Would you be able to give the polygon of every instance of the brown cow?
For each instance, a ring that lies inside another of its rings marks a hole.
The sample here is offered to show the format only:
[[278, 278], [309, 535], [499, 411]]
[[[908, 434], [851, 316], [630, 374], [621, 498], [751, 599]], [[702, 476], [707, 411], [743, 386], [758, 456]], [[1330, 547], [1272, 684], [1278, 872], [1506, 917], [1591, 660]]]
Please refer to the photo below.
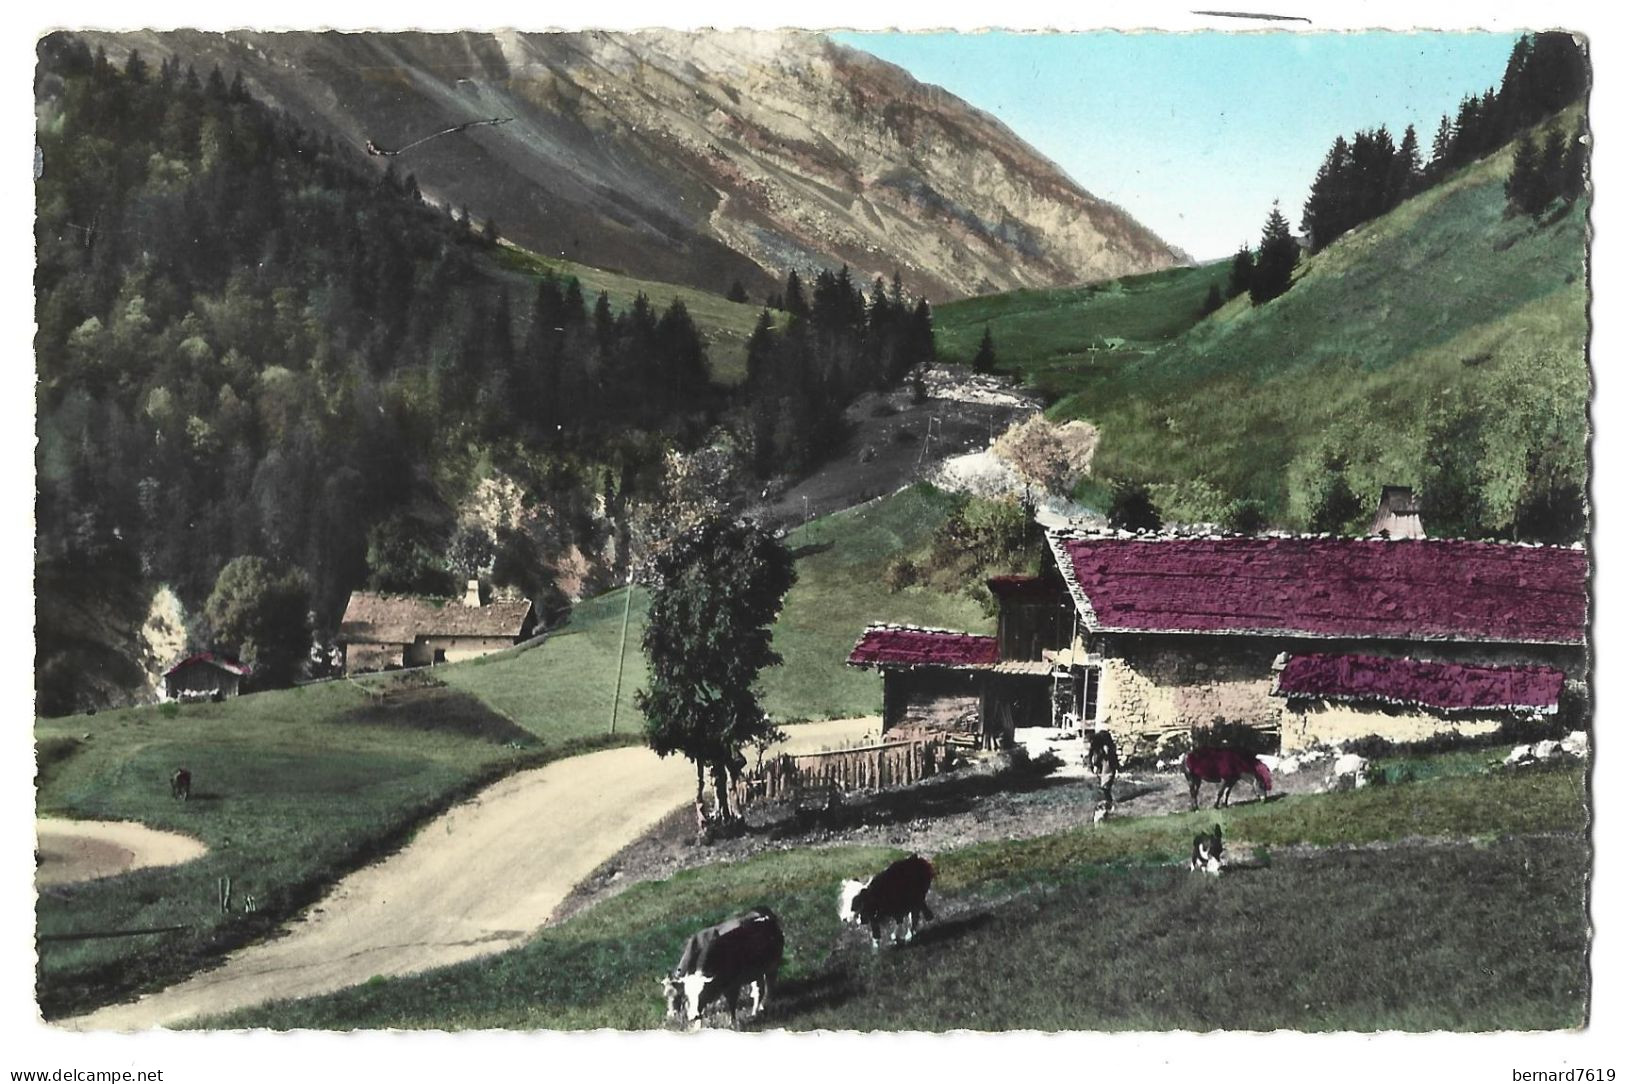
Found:
[[170, 780], [172, 797], [184, 802], [189, 800], [191, 781], [191, 773], [185, 768], [177, 768], [173, 773]]

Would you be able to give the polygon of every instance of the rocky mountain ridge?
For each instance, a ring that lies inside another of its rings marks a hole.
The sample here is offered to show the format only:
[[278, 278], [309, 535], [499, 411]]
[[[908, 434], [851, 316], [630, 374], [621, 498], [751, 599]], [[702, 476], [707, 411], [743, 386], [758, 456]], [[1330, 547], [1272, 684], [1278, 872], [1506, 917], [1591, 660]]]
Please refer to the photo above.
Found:
[[1105, 279], [1184, 263], [1185, 257], [1111, 203], [1096, 199], [997, 120], [894, 66], [815, 34], [793, 31], [384, 34], [145, 32], [84, 35], [116, 60], [136, 48], [153, 64], [163, 56], [241, 76], [250, 91], [342, 141], [396, 148], [445, 127], [481, 117], [513, 117], [512, 123], [468, 130], [380, 160], [414, 175], [428, 197], [496, 220], [505, 236], [542, 253], [720, 292], [738, 278], [758, 297], [790, 268], [850, 264], [863, 278], [900, 271], [909, 287], [935, 299]]

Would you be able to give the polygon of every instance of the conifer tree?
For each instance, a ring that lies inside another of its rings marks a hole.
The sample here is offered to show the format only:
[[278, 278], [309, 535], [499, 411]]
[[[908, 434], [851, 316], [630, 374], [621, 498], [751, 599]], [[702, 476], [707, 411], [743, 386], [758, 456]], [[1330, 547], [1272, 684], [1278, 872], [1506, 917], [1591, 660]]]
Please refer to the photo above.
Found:
[[1324, 248], [1354, 224], [1351, 215], [1350, 170], [1350, 149], [1343, 137], [1339, 136], [1320, 167], [1304, 206], [1301, 226], [1310, 239], [1314, 252]]
[[1250, 290], [1255, 268], [1254, 254], [1248, 246], [1242, 245], [1232, 260], [1230, 275], [1227, 288], [1227, 298], [1233, 298]]
[[1525, 133], [1520, 139], [1514, 154], [1512, 168], [1503, 187], [1508, 203], [1516, 213], [1533, 214], [1539, 211], [1544, 205], [1542, 198], [1541, 156], [1529, 134]]
[[1286, 292], [1291, 285], [1291, 276], [1299, 258], [1299, 248], [1277, 203], [1268, 216], [1261, 239], [1257, 263], [1252, 276], [1249, 294], [1254, 305], [1263, 304]]
[[1390, 209], [1416, 192], [1419, 188], [1422, 174], [1417, 134], [1414, 125], [1407, 125], [1393, 163], [1390, 178]]
[[1561, 191], [1563, 198], [1571, 202], [1583, 195], [1585, 190], [1586, 168], [1586, 147], [1581, 133], [1576, 132], [1569, 144], [1564, 161]]
[[1451, 149], [1454, 135], [1451, 121], [1448, 115], [1442, 115], [1432, 143], [1429, 161], [1426, 168], [1430, 181], [1436, 181], [1448, 167], [1451, 156]]
[[1217, 283], [1212, 283], [1209, 287], [1207, 294], [1200, 310], [1201, 315], [1205, 317], [1218, 310], [1225, 302]]
[[1543, 208], [1561, 195], [1564, 189], [1566, 148], [1566, 142], [1561, 132], [1554, 128], [1548, 132], [1543, 148], [1541, 163], [1541, 195]]
[[985, 325], [984, 332], [979, 347], [972, 364], [973, 371], [984, 374], [993, 372], [996, 366], [996, 356], [990, 327]]
[[793, 316], [805, 319], [809, 314], [810, 310], [797, 272], [792, 267], [787, 278], [784, 300], [784, 309]]
[[748, 295], [742, 282], [736, 278], [733, 282], [726, 296], [729, 301], [737, 303], [744, 303], [748, 301]]

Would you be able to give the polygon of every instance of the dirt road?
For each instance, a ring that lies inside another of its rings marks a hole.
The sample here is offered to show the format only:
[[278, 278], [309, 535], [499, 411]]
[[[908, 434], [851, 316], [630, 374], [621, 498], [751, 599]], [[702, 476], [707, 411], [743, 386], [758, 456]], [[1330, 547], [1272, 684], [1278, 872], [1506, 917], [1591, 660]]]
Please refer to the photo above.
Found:
[[[199, 1015], [221, 1013], [273, 1000], [316, 995], [363, 983], [374, 976], [408, 974], [514, 948], [543, 926], [574, 885], [693, 795], [694, 775], [688, 762], [676, 757], [662, 761], [644, 748], [624, 748], [573, 758], [510, 777], [426, 825], [403, 850], [342, 880], [326, 898], [286, 926], [282, 936], [237, 951], [220, 967], [140, 999], [60, 1022], [74, 1030], [137, 1030], [178, 1024]], [[877, 720], [859, 719], [790, 727], [791, 750], [811, 751], [877, 732]]]

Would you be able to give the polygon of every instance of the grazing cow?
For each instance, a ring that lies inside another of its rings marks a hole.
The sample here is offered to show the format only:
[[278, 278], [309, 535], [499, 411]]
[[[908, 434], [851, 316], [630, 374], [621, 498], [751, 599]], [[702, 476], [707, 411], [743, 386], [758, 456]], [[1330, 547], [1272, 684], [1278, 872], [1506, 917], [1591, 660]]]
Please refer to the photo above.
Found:
[[925, 902], [935, 871], [929, 861], [916, 854], [895, 862], [868, 881], [847, 880], [843, 882], [838, 908], [839, 917], [846, 923], [868, 925], [873, 947], [879, 949], [881, 924], [893, 922], [892, 941], [896, 943], [898, 930], [906, 924], [905, 942], [911, 942], [920, 924], [926, 919], [934, 919], [935, 915]]
[[1198, 835], [1194, 839], [1189, 867], [1192, 872], [1200, 871], [1217, 876], [1223, 867], [1223, 845], [1221, 828], [1216, 824], [1211, 833]]
[[189, 800], [191, 781], [190, 772], [184, 768], [178, 768], [173, 773], [170, 780], [172, 797], [184, 802]]
[[1201, 782], [1219, 783], [1214, 808], [1228, 805], [1231, 792], [1242, 775], [1252, 775], [1261, 798], [1273, 788], [1270, 770], [1253, 754], [1226, 748], [1207, 747], [1192, 751], [1184, 758], [1183, 771], [1188, 784], [1192, 811], [1198, 808], [1198, 794]]
[[770, 909], [761, 907], [693, 934], [687, 941], [676, 966], [662, 982], [668, 1019], [698, 1027], [706, 1010], [720, 1000], [725, 1002], [735, 1025], [740, 994], [748, 987], [752, 992], [752, 1015], [763, 1011], [783, 960], [784, 938], [779, 921]]

